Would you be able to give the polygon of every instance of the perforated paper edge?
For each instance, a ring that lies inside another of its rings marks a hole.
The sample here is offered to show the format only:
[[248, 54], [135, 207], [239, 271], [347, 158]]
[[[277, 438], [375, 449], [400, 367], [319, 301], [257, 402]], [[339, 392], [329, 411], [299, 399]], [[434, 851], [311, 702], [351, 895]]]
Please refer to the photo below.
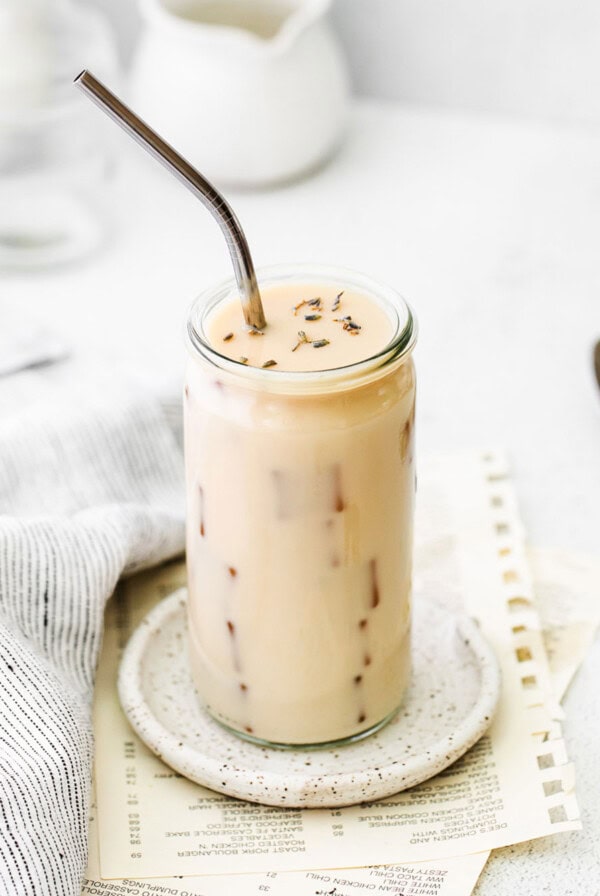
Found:
[[494, 535], [498, 572], [504, 594], [509, 644], [519, 665], [521, 688], [528, 729], [534, 741], [540, 784], [553, 830], [571, 830], [579, 817], [575, 788], [575, 767], [569, 759], [560, 724], [565, 714], [555, 695], [548, 660], [543, 641], [542, 628], [526, 551], [525, 531], [520, 515], [514, 487], [507, 458], [501, 451], [492, 450], [481, 453], [481, 468], [487, 494], [490, 523]]

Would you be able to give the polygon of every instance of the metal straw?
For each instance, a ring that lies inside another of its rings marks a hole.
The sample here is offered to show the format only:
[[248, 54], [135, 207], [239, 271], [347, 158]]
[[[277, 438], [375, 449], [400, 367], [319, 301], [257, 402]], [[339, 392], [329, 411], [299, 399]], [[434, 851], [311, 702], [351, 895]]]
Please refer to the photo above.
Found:
[[245, 321], [250, 327], [261, 330], [266, 326], [266, 322], [254, 267], [247, 241], [237, 217], [223, 196], [192, 166], [105, 86], [85, 69], [75, 80], [75, 84], [93, 101], [145, 149], [160, 162], [199, 198], [217, 220], [226, 239], [240, 293]]

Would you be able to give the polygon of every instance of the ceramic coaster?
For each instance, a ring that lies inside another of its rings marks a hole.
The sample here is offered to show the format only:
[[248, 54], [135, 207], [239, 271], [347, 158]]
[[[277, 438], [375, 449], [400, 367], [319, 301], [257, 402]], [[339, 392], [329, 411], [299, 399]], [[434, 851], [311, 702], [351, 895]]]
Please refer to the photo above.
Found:
[[182, 775], [210, 789], [246, 800], [285, 807], [336, 807], [384, 798], [424, 781], [450, 765], [480, 738], [492, 720], [500, 692], [500, 671], [495, 655], [472, 619], [456, 616], [434, 602], [415, 599], [413, 615], [413, 678], [402, 708], [386, 726], [369, 737], [348, 745], [316, 750], [282, 750], [250, 744], [222, 727], [202, 709], [189, 674], [187, 647], [186, 589], [181, 589], [156, 605], [133, 634], [124, 652], [119, 675], [119, 695], [124, 711], [138, 735], [156, 755]]

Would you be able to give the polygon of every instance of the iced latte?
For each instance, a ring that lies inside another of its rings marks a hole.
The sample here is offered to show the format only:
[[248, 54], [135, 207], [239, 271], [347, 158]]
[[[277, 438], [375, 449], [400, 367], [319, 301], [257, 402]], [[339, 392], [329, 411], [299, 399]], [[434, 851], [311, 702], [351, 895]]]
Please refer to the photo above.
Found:
[[415, 329], [411, 311], [393, 291], [355, 273], [333, 269], [268, 270], [258, 275], [268, 326], [262, 331], [247, 330], [233, 283], [224, 284], [196, 300], [188, 323], [189, 351], [185, 391], [185, 447], [188, 509], [187, 546], [190, 645], [193, 676], [201, 701], [216, 719], [245, 737], [282, 745], [320, 744], [363, 736], [386, 722], [400, 705], [410, 676], [410, 612], [414, 469], [414, 423], [415, 377], [411, 358]]

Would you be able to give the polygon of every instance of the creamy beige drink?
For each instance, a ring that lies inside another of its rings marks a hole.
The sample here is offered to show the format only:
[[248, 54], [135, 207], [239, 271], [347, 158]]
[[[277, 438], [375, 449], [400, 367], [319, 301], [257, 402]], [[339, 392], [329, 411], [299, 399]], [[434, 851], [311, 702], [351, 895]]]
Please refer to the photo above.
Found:
[[410, 597], [414, 472], [413, 468], [414, 370], [410, 354], [415, 335], [410, 311], [391, 291], [349, 272], [322, 269], [313, 273], [297, 270], [292, 281], [281, 274], [259, 277], [268, 326], [262, 335], [247, 333], [233, 287], [222, 287], [195, 305], [190, 321], [190, 348], [185, 395], [190, 645], [193, 675], [201, 699], [216, 718], [244, 735], [282, 744], [315, 744], [357, 736], [382, 724], [400, 704], [410, 673]]
[[235, 295], [221, 305], [209, 316], [205, 326], [210, 343], [219, 353], [248, 365], [268, 369], [294, 372], [328, 370], [357, 363], [380, 352], [392, 339], [395, 328], [387, 312], [365, 294], [349, 288], [344, 289], [308, 281], [302, 284], [288, 283], [262, 288], [261, 295], [268, 325], [263, 332], [245, 327], [239, 300]]

